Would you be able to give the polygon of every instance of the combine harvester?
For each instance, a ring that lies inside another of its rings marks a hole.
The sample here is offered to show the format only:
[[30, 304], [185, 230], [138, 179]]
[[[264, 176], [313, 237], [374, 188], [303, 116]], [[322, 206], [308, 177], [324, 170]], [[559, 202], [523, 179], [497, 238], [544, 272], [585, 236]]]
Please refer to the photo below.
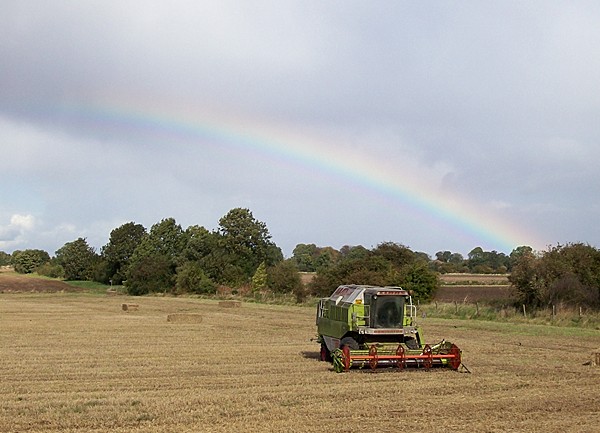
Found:
[[461, 365], [461, 351], [456, 345], [444, 340], [434, 345], [423, 344], [422, 336], [416, 322], [416, 309], [408, 292], [399, 287], [380, 287], [361, 285], [343, 285], [338, 287], [330, 297], [321, 299], [317, 308], [318, 341], [321, 345], [320, 359], [324, 361], [332, 361], [334, 370], [338, 372], [348, 371], [352, 367], [363, 367], [368, 366], [372, 369], [387, 366], [399, 368], [414, 367], [428, 369], [435, 366], [448, 367], [456, 371]]

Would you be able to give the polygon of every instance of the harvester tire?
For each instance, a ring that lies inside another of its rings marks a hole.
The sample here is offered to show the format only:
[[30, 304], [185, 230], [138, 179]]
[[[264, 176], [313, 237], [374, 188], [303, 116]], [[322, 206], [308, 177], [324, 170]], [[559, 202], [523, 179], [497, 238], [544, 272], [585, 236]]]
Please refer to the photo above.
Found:
[[320, 360], [326, 362], [331, 362], [332, 358], [331, 353], [324, 342], [321, 343], [320, 356]]
[[349, 347], [349, 349], [353, 350], [357, 350], [359, 349], [359, 345], [357, 341], [352, 337], [345, 337], [340, 340], [340, 348], [342, 348], [345, 346]]

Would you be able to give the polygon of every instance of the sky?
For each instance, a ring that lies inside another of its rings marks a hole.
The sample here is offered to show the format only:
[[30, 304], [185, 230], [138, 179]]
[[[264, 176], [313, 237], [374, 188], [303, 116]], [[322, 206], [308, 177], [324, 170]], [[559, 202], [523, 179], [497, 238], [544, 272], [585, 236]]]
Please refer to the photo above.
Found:
[[167, 1], [145, 0], [33, 1], [3, 0], [0, 25], [0, 251], [42, 249], [51, 253], [81, 236], [99, 252], [115, 228], [132, 221], [147, 228], [172, 216], [184, 228], [197, 224], [216, 231], [219, 219], [233, 208], [248, 208], [256, 219], [263, 222], [287, 258], [299, 243], [326, 246], [362, 245], [370, 249], [383, 242], [395, 242], [434, 256], [439, 250], [467, 254], [475, 247], [507, 253], [525, 244], [540, 252], [553, 245], [581, 242], [600, 247], [600, 170], [596, 169], [600, 156], [600, 3], [593, 1], [289, 1]]

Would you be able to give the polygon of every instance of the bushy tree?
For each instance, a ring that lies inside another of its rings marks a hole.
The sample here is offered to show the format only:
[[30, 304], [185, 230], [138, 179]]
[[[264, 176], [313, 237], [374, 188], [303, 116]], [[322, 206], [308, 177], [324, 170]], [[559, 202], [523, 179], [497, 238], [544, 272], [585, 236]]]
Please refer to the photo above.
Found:
[[202, 226], [192, 225], [186, 229], [185, 234], [186, 240], [186, 244], [183, 250], [183, 259], [187, 261], [199, 261], [210, 255], [219, 248], [219, 236], [213, 232], [211, 232]]
[[205, 274], [203, 269], [199, 262], [195, 261], [187, 261], [177, 269], [176, 286], [178, 293], [212, 294], [216, 292], [216, 284]]
[[[157, 291], [161, 292], [172, 291], [175, 287], [175, 280], [176, 270], [181, 260], [184, 249], [187, 243], [187, 238], [180, 225], [176, 223], [175, 218], [167, 218], [152, 226], [148, 234], [143, 236], [139, 244], [135, 249], [132, 255], [127, 273], [126, 285], [129, 293], [134, 294], [142, 294]], [[153, 265], [157, 267], [153, 270], [149, 268]], [[150, 278], [156, 278], [153, 283]]]
[[267, 270], [267, 285], [270, 290], [275, 293], [293, 293], [298, 301], [303, 302], [305, 295], [304, 287], [302, 283], [298, 269], [293, 260], [283, 260]]
[[314, 244], [297, 244], [292, 253], [292, 259], [300, 272], [315, 272], [316, 270], [315, 260], [319, 255], [319, 248]]
[[372, 250], [372, 253], [383, 258], [395, 267], [401, 267], [413, 263], [417, 258], [414, 252], [404, 245], [392, 242], [384, 242], [377, 245], [377, 247]]
[[435, 255], [437, 260], [444, 263], [448, 263], [452, 254], [451, 251], [438, 251]]
[[0, 251], [0, 266], [7, 266], [11, 264], [11, 255], [3, 251]]
[[572, 305], [586, 305], [592, 307], [600, 307], [600, 251], [590, 245], [576, 243], [551, 247], [537, 256], [529, 249], [522, 249], [511, 255], [513, 269], [509, 279], [519, 298], [519, 302], [535, 307], [537, 306], [561, 303]]
[[264, 260], [258, 267], [252, 277], [251, 284], [251, 288], [254, 293], [259, 292], [267, 288], [267, 269]]
[[137, 259], [134, 265], [131, 266], [128, 273], [128, 278], [126, 282], [127, 292], [131, 295], [135, 296], [158, 292], [171, 292], [175, 284], [174, 280], [175, 274], [172, 269], [172, 264], [165, 255], [154, 255], [142, 256]]
[[113, 284], [121, 285], [126, 276], [126, 272], [133, 254], [143, 238], [146, 234], [146, 229], [140, 224], [129, 222], [111, 231], [109, 241], [101, 250], [101, 255], [106, 262], [106, 274], [107, 280], [112, 280]]
[[339, 284], [361, 284], [381, 286], [391, 285], [400, 286], [408, 290], [412, 290], [416, 297], [423, 300], [429, 300], [439, 285], [437, 275], [428, 268], [428, 255], [426, 260], [422, 254], [416, 254], [407, 247], [397, 243], [385, 242], [370, 250], [360, 246], [344, 246], [340, 252], [340, 257], [335, 264], [319, 270], [309, 286], [311, 293], [318, 296], [325, 296], [331, 293]]
[[405, 289], [411, 292], [416, 299], [426, 302], [431, 300], [438, 289], [440, 285], [439, 279], [435, 273], [430, 271], [427, 265], [420, 261], [404, 266], [401, 271], [401, 286]]
[[12, 257], [12, 264], [16, 272], [26, 274], [35, 272], [37, 268], [50, 261], [50, 255], [45, 251], [37, 249], [27, 249], [22, 251], [18, 250], [13, 252]]
[[55, 252], [56, 262], [64, 269], [64, 278], [67, 280], [90, 280], [93, 278], [94, 266], [97, 261], [98, 257], [93, 248], [89, 246], [85, 238], [78, 238], [77, 240], [67, 243]]
[[329, 295], [339, 284], [359, 284], [378, 285], [397, 284], [399, 279], [391, 264], [383, 257], [371, 254], [362, 255], [363, 249], [357, 249], [362, 253], [355, 256], [351, 255], [339, 260], [336, 264], [319, 270], [310, 285], [311, 291], [314, 295], [322, 296]]
[[43, 264], [37, 268], [36, 272], [41, 275], [52, 278], [64, 278], [64, 270], [56, 261], [51, 259], [51, 261]]
[[241, 208], [236, 208], [231, 210], [219, 220], [219, 232], [220, 238], [219, 247], [223, 248], [223, 254], [229, 266], [241, 270], [244, 277], [249, 280], [262, 261], [269, 267], [284, 259], [281, 251], [271, 240], [271, 236], [264, 222], [259, 221], [254, 218], [250, 210]]

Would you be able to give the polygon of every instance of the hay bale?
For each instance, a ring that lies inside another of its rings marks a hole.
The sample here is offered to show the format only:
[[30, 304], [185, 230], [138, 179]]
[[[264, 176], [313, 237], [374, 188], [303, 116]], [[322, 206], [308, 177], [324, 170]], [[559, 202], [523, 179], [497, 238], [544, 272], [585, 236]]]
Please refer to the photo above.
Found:
[[592, 353], [591, 365], [594, 366], [600, 367], [600, 349], [597, 351]]
[[202, 316], [197, 313], [174, 313], [167, 316], [167, 322], [174, 323], [202, 323]]
[[241, 307], [241, 301], [230, 300], [227, 300], [223, 301], [219, 301], [219, 307], [230, 308], [237, 308]]
[[116, 296], [117, 294], [117, 290], [115, 289], [107, 289], [106, 294], [109, 296]]
[[139, 305], [137, 304], [129, 304], [123, 303], [122, 306], [122, 310], [125, 311], [136, 311], [139, 309]]

